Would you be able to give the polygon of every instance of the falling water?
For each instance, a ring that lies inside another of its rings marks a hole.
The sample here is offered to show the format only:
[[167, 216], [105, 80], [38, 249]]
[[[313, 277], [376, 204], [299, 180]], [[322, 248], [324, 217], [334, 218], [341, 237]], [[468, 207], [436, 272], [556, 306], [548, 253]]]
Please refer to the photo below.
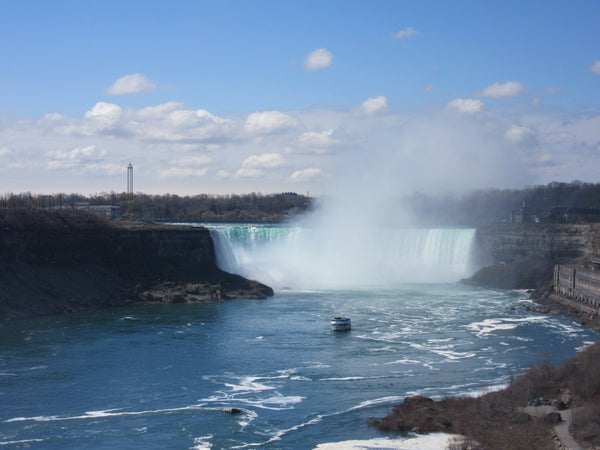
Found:
[[347, 236], [343, 230], [326, 233], [314, 228], [246, 225], [219, 225], [211, 228], [211, 235], [214, 239], [217, 253], [217, 262], [222, 269], [265, 282], [277, 288], [307, 289], [364, 287], [369, 286], [392, 287], [409, 282], [453, 282], [470, 275], [473, 269], [471, 258], [475, 230], [460, 228], [439, 228], [421, 229], [385, 228], [366, 230], [361, 235]]

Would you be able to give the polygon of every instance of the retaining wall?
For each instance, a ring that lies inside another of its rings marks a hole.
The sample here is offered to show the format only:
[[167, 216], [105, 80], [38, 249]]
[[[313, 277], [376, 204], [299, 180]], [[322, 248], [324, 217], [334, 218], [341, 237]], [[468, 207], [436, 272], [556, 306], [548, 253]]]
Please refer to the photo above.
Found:
[[579, 301], [595, 307], [600, 307], [600, 271], [596, 271], [589, 269], [575, 266], [563, 265], [556, 265], [554, 271], [554, 290], [561, 295], [573, 298]]

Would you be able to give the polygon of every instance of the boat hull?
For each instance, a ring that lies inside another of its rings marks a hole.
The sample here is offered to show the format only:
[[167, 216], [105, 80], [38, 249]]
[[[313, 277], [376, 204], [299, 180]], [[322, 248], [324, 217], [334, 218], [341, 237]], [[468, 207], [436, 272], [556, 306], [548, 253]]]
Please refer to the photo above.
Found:
[[335, 318], [331, 320], [331, 330], [334, 331], [347, 331], [351, 330], [351, 322], [349, 318]]

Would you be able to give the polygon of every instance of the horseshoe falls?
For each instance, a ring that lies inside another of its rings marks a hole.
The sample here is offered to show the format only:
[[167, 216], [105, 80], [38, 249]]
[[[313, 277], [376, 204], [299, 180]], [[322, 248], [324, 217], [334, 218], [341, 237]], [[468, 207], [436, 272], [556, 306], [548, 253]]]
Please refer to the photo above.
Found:
[[262, 281], [277, 289], [286, 288], [297, 289], [381, 287], [394, 287], [410, 282], [428, 283], [453, 282], [471, 275], [473, 269], [472, 258], [475, 229], [453, 228], [408, 229], [397, 228], [364, 229], [353, 235], [343, 230], [278, 226], [236, 225], [211, 226], [211, 235], [215, 244], [218, 265], [224, 270]]

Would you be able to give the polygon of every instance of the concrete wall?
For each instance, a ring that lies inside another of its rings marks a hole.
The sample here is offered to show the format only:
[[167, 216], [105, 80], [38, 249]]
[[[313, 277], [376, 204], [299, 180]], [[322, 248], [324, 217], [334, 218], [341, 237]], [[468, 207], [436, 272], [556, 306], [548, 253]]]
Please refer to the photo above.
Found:
[[570, 297], [587, 304], [596, 307], [600, 307], [600, 271], [596, 271], [589, 269], [575, 266], [563, 265], [556, 265], [554, 272], [554, 288], [556, 292], [564, 296]]

